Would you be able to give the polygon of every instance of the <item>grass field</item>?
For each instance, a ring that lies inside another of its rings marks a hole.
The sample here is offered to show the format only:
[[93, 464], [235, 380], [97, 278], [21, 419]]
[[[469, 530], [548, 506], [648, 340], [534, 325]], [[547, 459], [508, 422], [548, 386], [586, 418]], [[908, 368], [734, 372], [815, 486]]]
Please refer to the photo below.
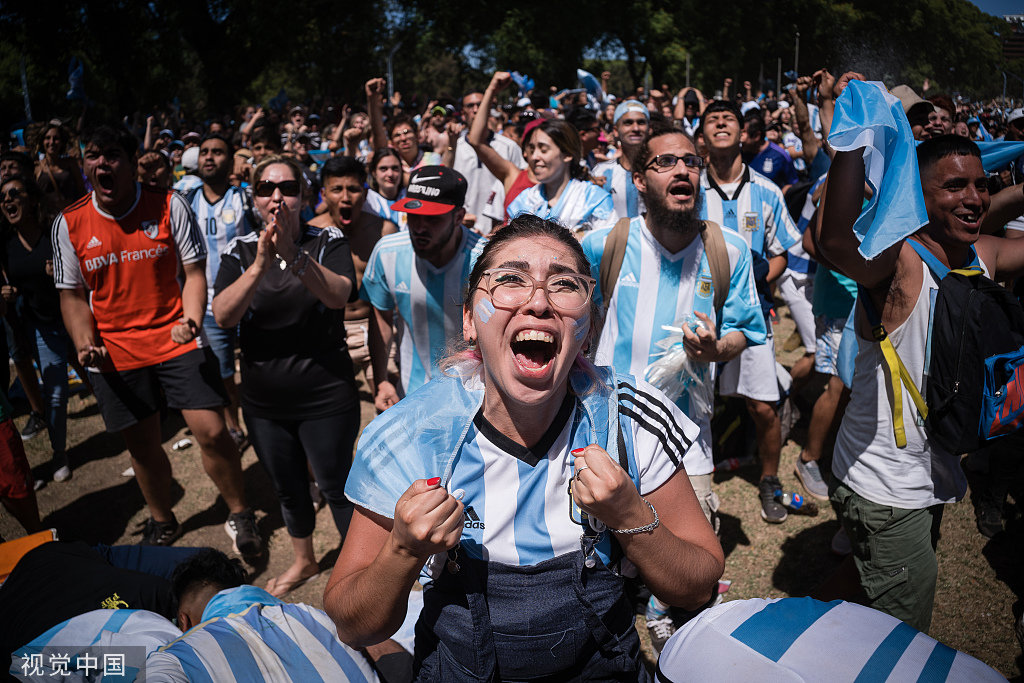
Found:
[[[1022, 679], [1021, 649], [1013, 634], [1012, 607], [1024, 581], [1024, 537], [1005, 533], [988, 542], [976, 531], [971, 503], [967, 500], [946, 507], [938, 550], [939, 574], [931, 636], [981, 659], [1009, 678]], [[756, 488], [757, 466], [715, 474], [716, 489], [722, 501], [722, 541], [727, 557], [725, 577], [733, 581], [727, 599], [807, 595], [838, 566], [839, 560], [829, 552], [829, 543], [839, 524], [827, 504], [817, 517], [792, 516], [782, 525], [772, 526], [761, 521]], [[130, 462], [119, 437], [105, 433], [93, 398], [71, 400], [68, 430], [69, 456], [75, 474], [68, 483], [50, 483], [37, 494], [45, 526], [57, 528], [62, 538], [114, 544], [138, 542], [137, 528], [147, 517], [143, 499], [134, 480], [120, 475]], [[175, 477], [175, 512], [186, 533], [175, 545], [188, 546], [208, 545], [229, 552], [230, 542], [222, 529], [227, 510], [202, 468], [197, 447], [171, 453], [170, 445], [186, 435], [180, 416], [171, 414], [164, 424], [164, 443], [171, 458]], [[265, 538], [269, 539], [269, 554], [261, 563], [249, 566], [259, 586], [283, 570], [290, 561], [290, 545], [270, 481], [250, 448], [244, 455], [243, 464], [247, 488]], [[323, 572], [287, 598], [321, 607], [324, 586], [338, 553], [338, 535], [327, 509], [318, 513], [314, 544]], [[804, 430], [797, 427], [784, 448], [780, 475], [786, 490], [800, 490], [792, 471]], [[49, 446], [43, 434], [27, 444], [30, 462], [39, 473], [48, 471]], [[20, 527], [4, 512], [0, 512], [0, 535], [8, 539], [22, 534]], [[784, 317], [776, 327], [776, 338], [784, 341], [792, 330], [792, 323]], [[372, 418], [372, 406], [364, 399], [362, 407], [363, 425]], [[790, 365], [798, 353], [779, 354], [783, 364]], [[16, 419], [20, 428], [25, 418]]]

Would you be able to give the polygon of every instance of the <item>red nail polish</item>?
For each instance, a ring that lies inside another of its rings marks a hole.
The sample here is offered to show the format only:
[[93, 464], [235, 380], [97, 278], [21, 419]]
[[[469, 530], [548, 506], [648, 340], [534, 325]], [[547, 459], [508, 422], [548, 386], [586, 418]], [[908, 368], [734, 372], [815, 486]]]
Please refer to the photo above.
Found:
[[571, 454], [575, 456], [582, 455], [585, 450], [585, 448], [578, 448], [571, 451]]
[[427, 483], [428, 486], [432, 486], [437, 485], [440, 483], [440, 477], [433, 477], [435, 478], [428, 479], [426, 483]]

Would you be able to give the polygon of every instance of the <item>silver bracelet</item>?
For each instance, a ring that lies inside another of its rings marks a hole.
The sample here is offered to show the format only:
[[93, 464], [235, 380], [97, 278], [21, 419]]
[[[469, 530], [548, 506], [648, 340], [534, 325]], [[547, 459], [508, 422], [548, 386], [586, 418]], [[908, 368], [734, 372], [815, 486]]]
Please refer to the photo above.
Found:
[[302, 276], [306, 270], [309, 264], [310, 258], [308, 251], [304, 250], [300, 250], [290, 267], [291, 271], [298, 277]]
[[654, 506], [645, 498], [641, 497], [644, 503], [646, 503], [654, 515], [654, 521], [644, 526], [627, 529], [614, 529], [609, 527], [608, 530], [614, 533], [621, 534], [636, 534], [650, 532], [660, 526], [660, 519]]

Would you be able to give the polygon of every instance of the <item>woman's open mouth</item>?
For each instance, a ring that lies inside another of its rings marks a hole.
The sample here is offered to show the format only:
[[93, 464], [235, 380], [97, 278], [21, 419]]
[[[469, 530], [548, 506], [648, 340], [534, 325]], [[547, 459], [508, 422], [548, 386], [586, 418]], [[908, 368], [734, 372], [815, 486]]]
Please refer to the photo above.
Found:
[[557, 348], [554, 337], [549, 333], [536, 330], [523, 330], [517, 334], [510, 345], [514, 358], [520, 367], [529, 372], [536, 372], [545, 370], [557, 353]]

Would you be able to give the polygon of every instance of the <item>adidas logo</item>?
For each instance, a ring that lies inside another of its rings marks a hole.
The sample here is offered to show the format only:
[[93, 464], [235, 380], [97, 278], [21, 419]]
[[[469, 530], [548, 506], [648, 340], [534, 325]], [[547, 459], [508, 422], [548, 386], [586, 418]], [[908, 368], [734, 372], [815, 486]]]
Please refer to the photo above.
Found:
[[639, 287], [639, 283], [631, 271], [618, 280], [618, 284], [623, 286], [632, 287]]
[[92, 236], [86, 246], [87, 249], [91, 249], [101, 247], [102, 243], [96, 236]]
[[466, 520], [464, 524], [464, 528], [469, 529], [485, 529], [485, 525], [472, 506], [466, 506], [464, 509], [464, 516]]
[[398, 293], [408, 294], [410, 290], [406, 282], [402, 281], [395, 286], [395, 292]]
[[733, 208], [729, 208], [725, 215], [726, 215], [727, 218], [734, 218], [736, 217], [736, 213], [734, 209]]

